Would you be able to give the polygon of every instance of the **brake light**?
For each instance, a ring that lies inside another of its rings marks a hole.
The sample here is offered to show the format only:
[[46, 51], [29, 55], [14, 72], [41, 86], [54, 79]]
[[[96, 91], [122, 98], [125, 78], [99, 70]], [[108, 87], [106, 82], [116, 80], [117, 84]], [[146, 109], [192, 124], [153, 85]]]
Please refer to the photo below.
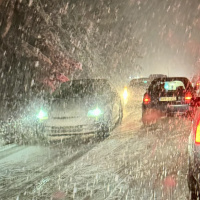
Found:
[[150, 96], [147, 94], [145, 94], [143, 100], [144, 105], [145, 104], [149, 104], [151, 100]]
[[185, 101], [186, 103], [190, 103], [192, 98], [192, 96], [191, 92], [187, 92], [185, 95]]
[[195, 142], [196, 144], [200, 144], [200, 120], [197, 125], [195, 137]]

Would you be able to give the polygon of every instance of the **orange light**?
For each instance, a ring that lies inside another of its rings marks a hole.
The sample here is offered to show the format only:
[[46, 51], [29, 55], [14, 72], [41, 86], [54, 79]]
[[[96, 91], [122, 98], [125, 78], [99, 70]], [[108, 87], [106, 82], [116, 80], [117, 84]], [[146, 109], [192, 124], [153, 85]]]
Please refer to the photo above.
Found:
[[199, 120], [197, 127], [195, 137], [195, 142], [196, 144], [200, 144], [200, 122]]
[[192, 94], [189, 92], [188, 91], [185, 95], [185, 101], [186, 103], [190, 103], [190, 102], [192, 98]]
[[147, 94], [146, 93], [143, 99], [144, 104], [149, 104], [151, 100], [149, 95]]
[[192, 97], [188, 96], [189, 97], [185, 97], [185, 100], [191, 100]]

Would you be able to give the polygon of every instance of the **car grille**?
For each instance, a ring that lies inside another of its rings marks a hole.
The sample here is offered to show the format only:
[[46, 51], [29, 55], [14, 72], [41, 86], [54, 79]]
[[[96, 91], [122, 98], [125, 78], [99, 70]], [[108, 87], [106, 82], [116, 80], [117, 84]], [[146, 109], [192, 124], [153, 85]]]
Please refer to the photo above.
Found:
[[60, 127], [45, 127], [45, 130], [51, 133], [69, 133], [82, 132], [83, 130], [83, 125], [78, 125], [80, 126], [74, 126]]
[[79, 118], [79, 116], [72, 116], [68, 117], [53, 117], [53, 119], [70, 119]]

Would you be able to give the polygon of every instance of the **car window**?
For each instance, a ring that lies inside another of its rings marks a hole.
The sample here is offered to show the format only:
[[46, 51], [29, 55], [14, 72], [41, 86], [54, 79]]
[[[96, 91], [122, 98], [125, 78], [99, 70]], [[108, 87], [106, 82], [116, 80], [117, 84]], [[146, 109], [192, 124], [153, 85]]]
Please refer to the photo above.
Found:
[[169, 92], [182, 91], [186, 90], [193, 91], [193, 89], [191, 83], [186, 79], [170, 79], [172, 80], [164, 79], [160, 79], [153, 81], [149, 87], [149, 91], [156, 93], [165, 92]]
[[184, 83], [181, 81], [168, 81], [164, 82], [164, 89], [167, 91], [174, 91], [178, 89], [178, 88], [183, 90], [184, 89], [185, 89]]
[[61, 87], [54, 92], [53, 97], [56, 98], [65, 98], [78, 97], [82, 97], [90, 95], [102, 95], [108, 93], [111, 89], [110, 85], [107, 82], [101, 81], [83, 80], [79, 81], [73, 80], [75, 81], [70, 81], [61, 85]]

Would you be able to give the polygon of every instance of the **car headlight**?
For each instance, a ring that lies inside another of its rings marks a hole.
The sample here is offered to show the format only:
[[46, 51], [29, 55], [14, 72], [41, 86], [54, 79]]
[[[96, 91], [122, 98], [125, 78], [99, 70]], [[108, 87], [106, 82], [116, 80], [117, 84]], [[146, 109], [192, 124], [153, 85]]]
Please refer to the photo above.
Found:
[[91, 110], [89, 110], [87, 116], [90, 117], [97, 117], [101, 115], [102, 114], [104, 113], [98, 108], [95, 109]]
[[46, 112], [42, 110], [40, 110], [37, 116], [37, 117], [39, 120], [43, 120], [48, 119], [48, 115], [47, 112]]
[[123, 97], [125, 101], [127, 99], [128, 95], [127, 87], [124, 87]]

